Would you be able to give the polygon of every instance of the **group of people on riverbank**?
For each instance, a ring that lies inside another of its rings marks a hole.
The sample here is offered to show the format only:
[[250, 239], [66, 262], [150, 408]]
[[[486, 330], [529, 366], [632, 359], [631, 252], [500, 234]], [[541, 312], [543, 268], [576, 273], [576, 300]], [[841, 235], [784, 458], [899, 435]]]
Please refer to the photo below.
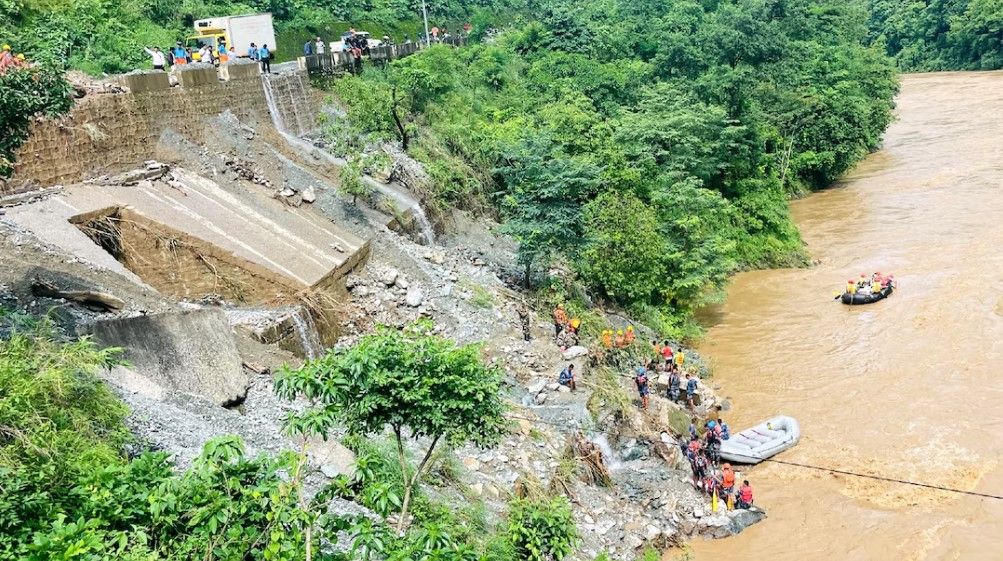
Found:
[[697, 428], [697, 419], [693, 418], [689, 427], [689, 443], [681, 443], [680, 447], [688, 460], [691, 468], [693, 485], [712, 498], [712, 508], [716, 507], [719, 500], [723, 500], [729, 510], [733, 508], [746, 509], [752, 506], [754, 501], [753, 490], [748, 480], [744, 480], [741, 486], [736, 489], [736, 473], [729, 462], [721, 463], [720, 450], [722, 442], [730, 438], [730, 429], [723, 419], [719, 417], [705, 420], [702, 437]]
[[[721, 443], [731, 438], [730, 429], [720, 415], [722, 408], [718, 406], [707, 412], [702, 426], [696, 416], [692, 417], [688, 432], [688, 440], [685, 435], [679, 439], [680, 449], [690, 464], [693, 485], [711, 498], [712, 510], [717, 511], [719, 501], [723, 501], [729, 509], [747, 509], [754, 504], [753, 488], [747, 479], [737, 486], [737, 474], [729, 463], [721, 463]], [[666, 384], [665, 397], [674, 403], [680, 403], [683, 398], [692, 415], [696, 409], [699, 386], [699, 376], [684, 370], [685, 354], [681, 348], [675, 347], [667, 340], [660, 342], [656, 339], [651, 341], [648, 358], [635, 368], [633, 380], [641, 399], [641, 408], [648, 410], [652, 379], [661, 378], [660, 383]], [[601, 352], [625, 351], [637, 342], [633, 325], [621, 330], [604, 329], [600, 336]], [[555, 338], [559, 343], [571, 334], [577, 339], [580, 322], [570, 316], [563, 305], [559, 304], [553, 310]], [[576, 392], [579, 383], [574, 363], [570, 363], [558, 374], [558, 383]], [[636, 360], [637, 354], [631, 354]]]

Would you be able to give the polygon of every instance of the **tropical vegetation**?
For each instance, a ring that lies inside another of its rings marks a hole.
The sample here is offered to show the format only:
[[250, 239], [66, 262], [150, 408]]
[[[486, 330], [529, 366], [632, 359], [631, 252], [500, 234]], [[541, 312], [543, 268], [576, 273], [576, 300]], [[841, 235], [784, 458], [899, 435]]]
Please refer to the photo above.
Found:
[[1003, 0], [869, 0], [870, 18], [868, 22], [870, 38], [875, 44], [883, 47], [902, 69], [914, 71], [955, 70], [991, 70], [1003, 68]]
[[396, 141], [428, 168], [441, 203], [494, 213], [520, 244], [519, 260], [526, 285], [553, 263], [565, 263], [592, 294], [627, 308], [671, 332], [693, 309], [716, 295], [728, 274], [737, 268], [801, 264], [806, 257], [787, 208], [788, 197], [827, 186], [877, 146], [888, 123], [897, 86], [893, 65], [880, 49], [867, 46], [867, 13], [851, 2], [795, 0], [755, 0], [652, 2], [605, 0], [585, 4], [563, 0], [548, 0], [528, 19], [487, 41], [461, 49], [440, 47], [336, 81], [332, 87], [346, 107], [350, 129], [338, 122], [330, 128], [332, 138], [345, 149], [386, 140]]

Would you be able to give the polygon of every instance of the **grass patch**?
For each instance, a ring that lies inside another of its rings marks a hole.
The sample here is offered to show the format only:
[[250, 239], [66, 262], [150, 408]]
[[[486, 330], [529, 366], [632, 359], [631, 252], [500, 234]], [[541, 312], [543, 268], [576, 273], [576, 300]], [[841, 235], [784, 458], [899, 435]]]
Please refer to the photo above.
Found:
[[599, 420], [600, 413], [605, 410], [611, 410], [620, 418], [626, 418], [633, 406], [631, 399], [621, 383], [621, 375], [616, 371], [607, 367], [599, 367], [592, 370], [589, 383], [593, 391], [585, 405], [595, 421]]

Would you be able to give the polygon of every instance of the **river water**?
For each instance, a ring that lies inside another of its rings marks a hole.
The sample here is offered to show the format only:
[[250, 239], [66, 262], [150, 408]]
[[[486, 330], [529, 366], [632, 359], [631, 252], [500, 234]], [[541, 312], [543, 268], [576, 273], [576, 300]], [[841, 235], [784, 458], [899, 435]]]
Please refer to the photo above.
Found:
[[[802, 270], [772, 270], [739, 274], [729, 286], [727, 304], [705, 314], [709, 330], [700, 350], [712, 360], [715, 376], [735, 405], [725, 416], [734, 431], [779, 413], [795, 415], [801, 422], [802, 442], [780, 459], [1003, 495], [1003, 182], [1003, 73], [988, 73], [941, 73], [903, 76], [896, 121], [887, 132], [882, 150], [868, 157], [838, 186], [792, 203], [792, 213], [818, 266]], [[695, 559], [846, 560], [1003, 560], [1003, 502], [768, 463], [746, 472], [770, 518], [733, 539], [694, 543]], [[877, 271], [895, 274], [900, 287], [890, 299], [869, 306], [849, 307], [832, 300], [850, 278]]]

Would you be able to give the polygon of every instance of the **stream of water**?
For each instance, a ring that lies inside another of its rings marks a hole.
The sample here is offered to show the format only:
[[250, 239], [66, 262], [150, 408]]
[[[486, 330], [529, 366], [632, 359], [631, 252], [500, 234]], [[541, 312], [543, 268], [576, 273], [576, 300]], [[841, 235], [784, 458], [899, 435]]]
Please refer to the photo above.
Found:
[[[699, 350], [712, 360], [716, 380], [731, 397], [735, 408], [725, 415], [734, 431], [781, 412], [799, 418], [803, 441], [781, 459], [1003, 495], [1003, 376], [1003, 144], [1003, 72], [986, 73], [944, 73], [903, 76], [895, 123], [889, 128], [882, 150], [868, 157], [840, 185], [791, 204], [793, 213], [817, 266], [808, 269], [760, 271], [741, 274], [729, 286], [727, 304], [704, 314], [709, 330]], [[999, 560], [1003, 556], [1003, 502], [774, 464], [745, 471], [770, 518], [733, 539], [694, 543], [695, 559], [846, 560]], [[850, 277], [877, 271], [896, 274], [900, 287], [890, 299], [870, 306], [847, 307], [832, 299]]]
[[[400, 212], [410, 212], [415, 221], [421, 241], [424, 245], [432, 245], [435, 241], [435, 231], [419, 200], [402, 186], [397, 184], [384, 184], [368, 176], [363, 176], [362, 180], [374, 190], [390, 201], [395, 209]], [[347, 160], [335, 156], [305, 140], [289, 132], [276, 101], [277, 94], [270, 75], [262, 75], [262, 82], [266, 101], [273, 125], [287, 143], [302, 151], [316, 155], [340, 169], [347, 164]], [[298, 113], [294, 111], [300, 135], [305, 134]], [[298, 72], [297, 79], [300, 87], [304, 87], [301, 76]]]

